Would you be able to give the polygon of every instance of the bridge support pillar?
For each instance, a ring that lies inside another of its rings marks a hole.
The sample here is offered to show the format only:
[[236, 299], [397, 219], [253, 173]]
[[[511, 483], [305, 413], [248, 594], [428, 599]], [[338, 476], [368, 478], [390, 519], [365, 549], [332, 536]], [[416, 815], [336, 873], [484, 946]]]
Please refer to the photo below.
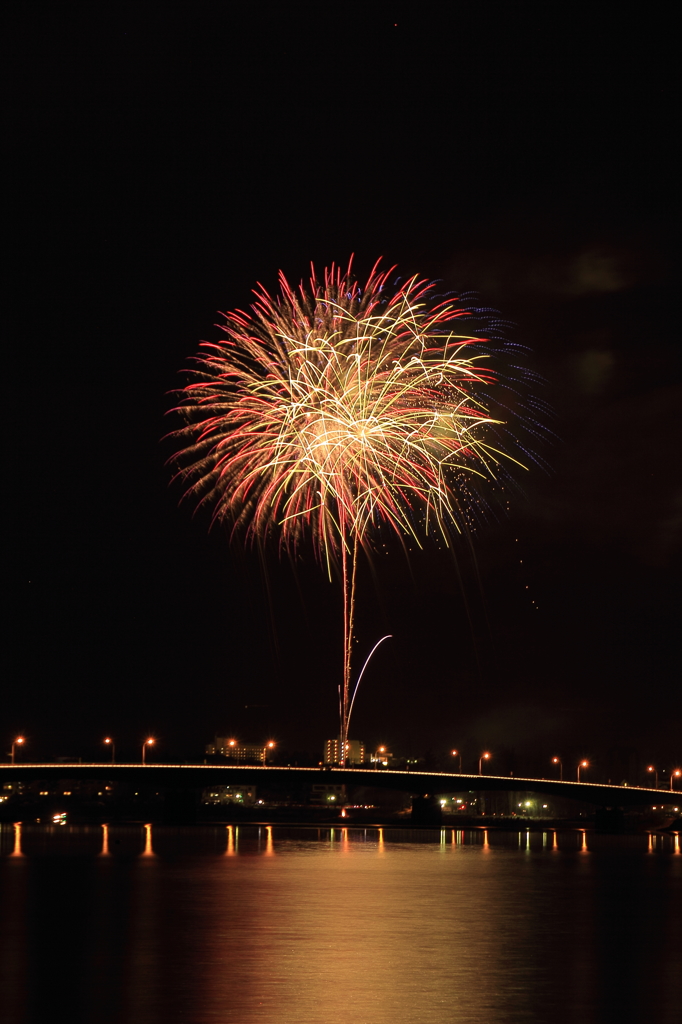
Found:
[[442, 809], [439, 800], [435, 797], [428, 794], [416, 795], [412, 797], [411, 822], [412, 826], [417, 827], [440, 827], [442, 824]]
[[164, 790], [162, 817], [163, 824], [192, 824], [197, 821], [199, 805], [202, 791], [195, 788], [183, 787], [172, 787]]
[[618, 807], [603, 807], [596, 810], [595, 815], [595, 827], [597, 831], [604, 832], [618, 832], [623, 830], [625, 822], [625, 817], [623, 809]]

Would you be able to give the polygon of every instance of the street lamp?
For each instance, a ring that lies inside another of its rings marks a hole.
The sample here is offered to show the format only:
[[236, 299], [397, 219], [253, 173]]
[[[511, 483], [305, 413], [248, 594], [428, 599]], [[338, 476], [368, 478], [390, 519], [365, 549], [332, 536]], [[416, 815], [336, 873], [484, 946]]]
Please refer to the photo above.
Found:
[[458, 757], [458, 765], [459, 763], [458, 771], [461, 775], [462, 769], [462, 764], [461, 753], [457, 750], [452, 750], [451, 753], [453, 757]]
[[115, 763], [115, 742], [111, 737], [106, 737], [103, 741], [104, 744], [111, 747], [111, 764]]
[[562, 763], [561, 758], [554, 756], [551, 763], [559, 766], [560, 780], [561, 782], [563, 779], [563, 767]]
[[387, 746], [381, 745], [377, 747], [373, 758], [375, 769], [379, 768], [380, 764], [386, 766], [384, 759], [387, 752]]
[[268, 751], [274, 749], [275, 745], [276, 745], [274, 741], [268, 741], [264, 748], [263, 753], [263, 764], [265, 765], [267, 762], [267, 755]]
[[655, 788], [658, 789], [658, 774], [657, 769], [653, 766], [648, 766], [647, 768], [647, 772], [652, 773], [654, 773], [655, 777]]
[[146, 750], [147, 746], [152, 746], [155, 742], [154, 738], [149, 737], [145, 740], [142, 746], [142, 765], [146, 764]]
[[588, 767], [588, 763], [585, 759], [578, 764], [577, 771], [577, 781], [580, 782], [580, 772], [581, 768], [585, 768]]
[[20, 746], [25, 743], [25, 739], [22, 735], [18, 737], [16, 737], [12, 743], [11, 752], [11, 763], [14, 764], [15, 762], [15, 748], [18, 744]]
[[674, 769], [670, 774], [670, 790], [673, 791], [673, 778], [677, 777], [678, 779], [682, 774], [682, 769]]
[[484, 752], [479, 759], [479, 763], [478, 774], [482, 776], [482, 761], [491, 759], [491, 754], [487, 752]]

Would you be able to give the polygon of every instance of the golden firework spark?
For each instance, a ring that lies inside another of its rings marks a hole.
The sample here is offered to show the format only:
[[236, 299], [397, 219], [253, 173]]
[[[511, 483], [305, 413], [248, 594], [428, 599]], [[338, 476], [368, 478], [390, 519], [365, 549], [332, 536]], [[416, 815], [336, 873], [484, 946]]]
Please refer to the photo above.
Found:
[[487, 394], [495, 383], [485, 339], [465, 333], [467, 311], [453, 300], [433, 302], [434, 284], [414, 277], [394, 290], [376, 264], [364, 288], [347, 272], [331, 266], [319, 281], [313, 270], [309, 286], [294, 290], [280, 273], [280, 294], [274, 298], [260, 287], [251, 313], [226, 313], [225, 340], [204, 344], [179, 406], [186, 424], [173, 434], [182, 447], [174, 459], [187, 496], [201, 505], [211, 504], [215, 520], [228, 520], [252, 537], [278, 532], [283, 545], [294, 551], [307, 532], [331, 573], [332, 563], [340, 560], [344, 587], [344, 680], [341, 695], [341, 741], [347, 739], [351, 705], [350, 662], [358, 544], [369, 549], [374, 528], [382, 524], [419, 542], [422, 533], [436, 532], [447, 541], [453, 527], [460, 530], [476, 499], [476, 481], [495, 479], [502, 462], [512, 457], [501, 449], [491, 428], [501, 424], [488, 413]]

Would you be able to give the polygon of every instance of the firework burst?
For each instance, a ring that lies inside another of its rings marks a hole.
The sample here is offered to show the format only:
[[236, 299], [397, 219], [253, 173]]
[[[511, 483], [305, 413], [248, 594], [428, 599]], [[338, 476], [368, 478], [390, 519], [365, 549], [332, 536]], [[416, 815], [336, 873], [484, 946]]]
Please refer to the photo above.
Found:
[[187, 497], [212, 508], [214, 521], [228, 521], [254, 539], [278, 532], [281, 545], [294, 552], [307, 534], [328, 570], [340, 563], [344, 587], [344, 673], [340, 696], [341, 742], [347, 738], [352, 699], [350, 661], [358, 545], [368, 549], [377, 526], [419, 539], [422, 533], [435, 532], [444, 539], [465, 526], [482, 480], [494, 480], [509, 457], [498, 442], [500, 420], [490, 416], [488, 396], [495, 380], [484, 338], [465, 333], [468, 311], [454, 300], [435, 301], [433, 283], [413, 277], [400, 287], [389, 286], [389, 274], [375, 266], [363, 288], [352, 276], [350, 267], [344, 272], [332, 265], [319, 280], [313, 271], [308, 287], [293, 289], [280, 273], [280, 293], [274, 298], [260, 286], [251, 312], [226, 313], [225, 339], [203, 345], [180, 399], [184, 425], [172, 435], [181, 446], [174, 460]]

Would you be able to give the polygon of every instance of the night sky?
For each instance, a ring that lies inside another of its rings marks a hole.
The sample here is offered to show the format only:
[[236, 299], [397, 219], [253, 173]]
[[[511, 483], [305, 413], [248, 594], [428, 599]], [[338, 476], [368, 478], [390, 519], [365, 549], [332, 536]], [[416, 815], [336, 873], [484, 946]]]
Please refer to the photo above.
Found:
[[353, 252], [360, 276], [381, 256], [405, 275], [418, 271], [499, 310], [545, 383], [539, 390], [553, 410], [540, 451], [550, 468], [528, 472], [507, 516], [491, 517], [449, 555], [430, 543], [406, 560], [397, 545], [361, 569], [357, 643], [359, 658], [385, 632], [392, 633], [362, 685], [350, 734], [414, 757], [460, 747], [471, 770], [482, 748], [494, 751], [498, 770], [544, 771], [552, 754], [593, 759], [595, 778], [682, 761], [679, 612], [681, 363], [677, 329], [672, 38], [665, 9], [525, 3], [157, 3], [8, 4], [10, 25], [3, 60], [9, 85], [5, 198], [9, 211], [9, 322], [5, 334], [6, 633], [0, 727], [4, 741], [24, 732], [27, 757], [102, 756], [101, 737], [115, 735], [121, 757], [139, 757], [140, 742], [152, 732], [160, 759], [200, 757], [215, 732], [317, 754], [338, 728], [336, 692], [341, 666], [341, 593], [307, 553], [292, 567], [273, 547], [246, 552], [180, 502], [167, 465], [170, 395], [200, 340], [218, 338], [218, 311], [247, 306], [256, 281], [274, 289], [280, 267], [293, 280]]

